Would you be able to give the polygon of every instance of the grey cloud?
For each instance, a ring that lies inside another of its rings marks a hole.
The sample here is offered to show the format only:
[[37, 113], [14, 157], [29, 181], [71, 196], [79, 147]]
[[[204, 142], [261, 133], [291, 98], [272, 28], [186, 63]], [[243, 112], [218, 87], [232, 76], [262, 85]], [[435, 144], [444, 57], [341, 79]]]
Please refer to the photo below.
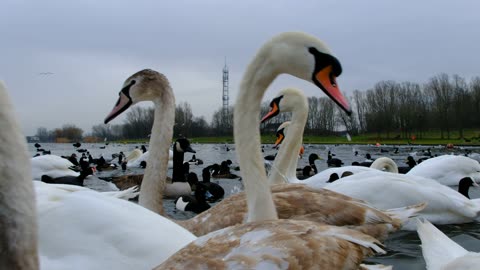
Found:
[[[208, 122], [213, 111], [221, 106], [221, 71], [225, 55], [230, 67], [231, 104], [233, 104], [242, 73], [255, 51], [265, 40], [282, 31], [301, 30], [325, 40], [343, 64], [344, 72], [338, 80], [342, 90], [348, 93], [355, 89], [368, 89], [381, 80], [389, 80], [425, 82], [429, 77], [441, 72], [456, 73], [467, 78], [478, 75], [480, 56], [477, 51], [480, 36], [476, 32], [480, 23], [479, 4], [473, 1], [331, 1], [65, 1], [5, 1], [0, 4], [0, 31], [2, 38], [0, 45], [0, 79], [5, 81], [11, 92], [25, 132], [32, 135], [39, 126], [54, 128], [66, 123], [73, 123], [88, 131], [92, 125], [100, 123], [113, 105], [123, 80], [141, 68], [153, 68], [168, 75], [176, 94], [177, 102], [186, 101], [191, 104], [195, 115], [205, 115]], [[272, 97], [281, 87], [294, 86], [304, 89], [308, 95], [321, 95], [316, 87], [289, 76], [281, 76], [269, 89], [266, 99]], [[38, 72], [54, 72], [48, 76], [39, 76]]]

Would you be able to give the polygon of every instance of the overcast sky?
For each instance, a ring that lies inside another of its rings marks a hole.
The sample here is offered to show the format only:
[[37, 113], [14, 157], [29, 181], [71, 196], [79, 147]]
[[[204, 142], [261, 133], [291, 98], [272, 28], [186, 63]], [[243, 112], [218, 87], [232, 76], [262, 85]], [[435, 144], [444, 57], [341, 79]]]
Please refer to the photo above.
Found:
[[[344, 73], [337, 79], [342, 91], [348, 95], [355, 89], [366, 90], [380, 80], [412, 81], [422, 83], [438, 73], [458, 74], [468, 80], [474, 76], [480, 76], [480, 2], [476, 0], [427, 0], [420, 1], [352, 0], [323, 0], [301, 1], [264, 0], [218, 1], [209, 0], [187, 1], [125, 1], [117, 0], [65, 1], [43, 1], [2, 0], [0, 4], [0, 80], [4, 81], [9, 89], [26, 135], [34, 135], [38, 127], [53, 129], [68, 123], [74, 124], [89, 132], [92, 126], [101, 123], [116, 101], [121, 86], [126, 78], [140, 69], [151, 68], [165, 74], [169, 79], [175, 92], [177, 103], [187, 101], [192, 105], [194, 115], [204, 115], [209, 123], [213, 112], [222, 105], [222, 71], [225, 55], [230, 69], [230, 104], [234, 103], [239, 83], [244, 69], [261, 44], [275, 34], [286, 31], [298, 30], [312, 34], [325, 41], [342, 63]], [[270, 98], [283, 87], [292, 86], [300, 87], [309, 95], [323, 96], [314, 86], [283, 74], [271, 86], [266, 97]], [[124, 118], [118, 118], [112, 124], [120, 124]]]

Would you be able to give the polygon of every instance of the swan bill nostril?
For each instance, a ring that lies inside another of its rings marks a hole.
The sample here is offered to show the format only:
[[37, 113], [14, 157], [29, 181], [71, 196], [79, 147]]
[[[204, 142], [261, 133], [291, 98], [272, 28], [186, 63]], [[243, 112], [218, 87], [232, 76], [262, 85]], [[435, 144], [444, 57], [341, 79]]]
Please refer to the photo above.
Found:
[[314, 83], [318, 86], [333, 100], [349, 115], [351, 115], [352, 111], [349, 104], [347, 100], [341, 92], [336, 81], [336, 77], [333, 72], [333, 65], [328, 65], [320, 70], [314, 74]]

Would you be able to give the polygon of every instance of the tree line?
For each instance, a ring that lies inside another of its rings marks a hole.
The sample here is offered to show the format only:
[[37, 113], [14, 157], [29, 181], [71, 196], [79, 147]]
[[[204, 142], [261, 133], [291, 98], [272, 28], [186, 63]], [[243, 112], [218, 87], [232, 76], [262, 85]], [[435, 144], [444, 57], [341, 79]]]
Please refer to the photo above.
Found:
[[[346, 130], [351, 134], [375, 133], [379, 135], [383, 134], [389, 137], [395, 133], [397, 137], [408, 138], [415, 136], [421, 139], [427, 131], [439, 131], [441, 138], [449, 138], [454, 130], [463, 138], [464, 130], [480, 127], [480, 77], [475, 77], [468, 82], [463, 78], [457, 75], [440, 74], [431, 78], [424, 84], [409, 82], [381, 81], [375, 84], [373, 88], [364, 91], [356, 90], [348, 97], [354, 113], [350, 117], [340, 110], [333, 101], [326, 97], [308, 97], [309, 112], [304, 135], [335, 135], [341, 130]], [[233, 106], [225, 110], [221, 107], [214, 112], [210, 123], [202, 116], [194, 116], [191, 105], [185, 101], [176, 105], [175, 113], [174, 136], [197, 137], [220, 136], [233, 136]], [[129, 110], [123, 123], [119, 124], [99, 124], [92, 127], [92, 131], [86, 137], [104, 140], [137, 139], [146, 139], [150, 136], [154, 115], [154, 108], [136, 106]], [[82, 140], [84, 131], [74, 125], [69, 124], [48, 132], [46, 128], [39, 128], [36, 135], [43, 141], [58, 141], [58, 137], [73, 141]], [[262, 133], [274, 133], [279, 124], [290, 119], [290, 115], [284, 113], [268, 121], [260, 127]], [[264, 115], [269, 109], [269, 101], [262, 103], [261, 114]]]

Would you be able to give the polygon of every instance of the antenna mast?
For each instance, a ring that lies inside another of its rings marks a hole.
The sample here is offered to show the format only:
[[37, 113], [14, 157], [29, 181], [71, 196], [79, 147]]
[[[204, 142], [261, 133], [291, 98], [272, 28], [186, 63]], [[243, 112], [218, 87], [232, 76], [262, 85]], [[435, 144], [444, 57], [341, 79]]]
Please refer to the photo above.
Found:
[[229, 99], [229, 72], [228, 67], [226, 63], [226, 56], [225, 58], [225, 62], [223, 70], [223, 93], [222, 97], [223, 105], [223, 117], [225, 120], [228, 115]]

